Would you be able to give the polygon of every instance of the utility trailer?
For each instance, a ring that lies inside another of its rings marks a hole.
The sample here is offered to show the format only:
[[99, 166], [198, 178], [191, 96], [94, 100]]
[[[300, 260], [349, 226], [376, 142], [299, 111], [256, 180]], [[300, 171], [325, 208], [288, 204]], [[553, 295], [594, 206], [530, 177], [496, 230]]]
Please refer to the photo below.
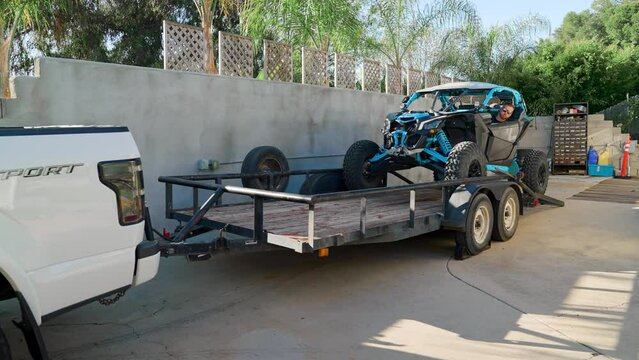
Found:
[[[223, 180], [261, 177], [271, 181], [278, 176], [307, 176], [322, 173], [340, 173], [341, 169], [291, 171], [263, 174], [226, 174], [179, 176], [165, 176], [158, 178], [166, 187], [166, 217], [181, 222], [173, 234], [164, 233], [160, 247], [162, 256], [186, 255], [193, 260], [208, 259], [215, 251], [239, 249], [260, 251], [285, 247], [299, 253], [317, 253], [321, 256], [326, 256], [330, 247], [396, 241], [429, 233], [441, 229], [454, 230], [456, 243], [455, 258], [462, 259], [479, 253], [489, 247], [491, 239], [505, 241], [513, 236], [525, 204], [531, 201], [563, 206], [563, 202], [531, 191], [522, 182], [506, 173], [500, 173], [490, 176], [415, 184], [399, 174], [391, 173], [408, 183], [397, 186], [309, 195], [256, 189], [223, 184]], [[174, 207], [174, 190], [178, 187], [190, 188], [192, 192], [192, 203], [185, 207]], [[227, 194], [240, 195], [251, 200], [242, 203], [222, 204], [222, 197]], [[202, 192], [209, 192], [202, 203]], [[197, 236], [199, 241], [188, 240]]]

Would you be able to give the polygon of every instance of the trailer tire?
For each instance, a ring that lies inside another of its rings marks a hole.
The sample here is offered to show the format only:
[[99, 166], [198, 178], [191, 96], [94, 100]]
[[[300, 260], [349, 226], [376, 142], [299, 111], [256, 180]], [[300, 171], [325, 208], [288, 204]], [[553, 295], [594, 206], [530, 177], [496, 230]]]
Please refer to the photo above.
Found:
[[524, 172], [523, 183], [527, 185], [533, 192], [537, 193], [544, 194], [547, 188], [549, 175], [548, 166], [545, 153], [535, 150], [521, 151], [522, 157], [522, 171]]
[[[289, 167], [288, 162], [285, 156], [278, 148], [271, 146], [261, 146], [253, 149], [246, 155], [243, 161], [241, 169], [241, 173], [246, 174], [257, 174], [275, 172], [285, 172], [289, 171]], [[274, 176], [272, 185], [268, 179], [264, 178], [242, 178], [242, 183], [244, 187], [264, 190], [281, 191], [285, 191], [289, 181], [289, 176]]]
[[307, 179], [305, 180], [300, 189], [300, 194], [307, 195], [319, 194], [337, 192], [345, 191], [346, 187], [342, 173], [325, 173], [323, 174], [316, 174], [312, 175]]
[[450, 152], [447, 161], [444, 174], [444, 180], [453, 180], [474, 177], [486, 176], [486, 159], [478, 144], [470, 141], [465, 141], [456, 144]]
[[495, 212], [495, 217], [492, 235], [492, 240], [502, 241], [506, 241], [512, 238], [516, 231], [518, 226], [520, 205], [519, 197], [516, 191], [511, 186], [504, 191]]
[[478, 254], [490, 246], [490, 242], [493, 225], [494, 215], [492, 203], [486, 194], [480, 193], [475, 196], [469, 206], [466, 218], [465, 227], [465, 231], [456, 232], [456, 245], [455, 258], [459, 260], [463, 259], [468, 256], [472, 256]]
[[368, 160], [374, 156], [378, 151], [379, 147], [375, 142], [368, 140], [359, 140], [352, 145], [345, 154], [343, 166], [344, 179], [347, 189], [352, 190], [372, 188], [383, 186], [383, 182], [387, 173], [371, 174], [366, 171], [370, 166]]
[[1, 327], [0, 330], [0, 359], [12, 360], [10, 359], [12, 359], [10, 350], [9, 343]]

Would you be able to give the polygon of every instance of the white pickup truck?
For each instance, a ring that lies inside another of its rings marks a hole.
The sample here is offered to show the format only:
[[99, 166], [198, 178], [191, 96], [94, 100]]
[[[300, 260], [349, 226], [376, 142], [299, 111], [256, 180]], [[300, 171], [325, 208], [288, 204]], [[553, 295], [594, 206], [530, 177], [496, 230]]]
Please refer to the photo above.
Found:
[[[157, 241], [144, 241], [145, 221], [144, 190], [140, 154], [127, 127], [47, 127], [25, 128], [0, 128], [0, 301], [18, 297], [22, 311], [22, 322], [18, 323], [24, 333], [33, 358], [48, 358], [38, 327], [43, 321], [80, 305], [118, 293], [149, 280], [157, 274], [160, 255]], [[11, 358], [5, 337], [0, 329], [0, 359]]]

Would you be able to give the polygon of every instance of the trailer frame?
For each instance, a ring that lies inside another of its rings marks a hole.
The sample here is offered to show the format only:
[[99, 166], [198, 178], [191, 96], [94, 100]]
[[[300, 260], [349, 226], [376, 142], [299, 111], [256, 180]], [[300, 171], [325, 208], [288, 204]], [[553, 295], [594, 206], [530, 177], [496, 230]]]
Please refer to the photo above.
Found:
[[[518, 179], [505, 173], [497, 173], [491, 176], [422, 183], [415, 184], [400, 174], [391, 173], [408, 184], [405, 185], [311, 195], [255, 189], [223, 184], [223, 180], [233, 180], [260, 177], [272, 183], [276, 176], [307, 176], [324, 173], [339, 173], [342, 169], [310, 169], [256, 174], [243, 174], [239, 173], [173, 176], [160, 176], [158, 181], [165, 184], [165, 216], [180, 223], [173, 234], [163, 234], [160, 247], [162, 256], [186, 255], [193, 260], [208, 259], [210, 255], [221, 250], [238, 250], [261, 251], [277, 249], [282, 247], [292, 249], [299, 253], [309, 253], [336, 246], [395, 241], [424, 234], [444, 228], [464, 233], [466, 229], [466, 213], [468, 206], [476, 194], [485, 193], [497, 204], [505, 189], [511, 187], [515, 189], [520, 199], [519, 215], [523, 215], [524, 197], [562, 207], [564, 202], [539, 194], [534, 194]], [[359, 224], [348, 224], [357, 230], [322, 237], [317, 235], [319, 230], [316, 225], [316, 207], [331, 202], [350, 201], [359, 199]], [[267, 231], [264, 226], [265, 206], [289, 203], [295, 203], [306, 208], [306, 232], [299, 236], [287, 236]], [[382, 196], [392, 199], [408, 194], [406, 219], [375, 227], [368, 226], [367, 217], [369, 199]], [[252, 207], [253, 221], [252, 226], [226, 221], [217, 220], [206, 214], [213, 210], [230, 211], [241, 205]], [[415, 212], [416, 194], [427, 190], [441, 191], [439, 198], [441, 208], [424, 216]], [[174, 189], [178, 186], [191, 188], [192, 196], [191, 208], [175, 208], [174, 203]], [[250, 202], [227, 204], [221, 203], [224, 194], [242, 195], [251, 198]], [[192, 242], [187, 240], [208, 233], [209, 240]], [[457, 241], [456, 253], [464, 254], [464, 245]], [[212, 192], [204, 201], [200, 203], [201, 191]]]

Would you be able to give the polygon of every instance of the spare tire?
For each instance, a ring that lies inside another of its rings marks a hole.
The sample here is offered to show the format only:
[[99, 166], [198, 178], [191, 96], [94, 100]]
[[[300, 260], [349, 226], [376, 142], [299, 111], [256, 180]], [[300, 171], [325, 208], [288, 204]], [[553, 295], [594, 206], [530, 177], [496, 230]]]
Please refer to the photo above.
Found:
[[[241, 174], [264, 174], [285, 172], [289, 172], [289, 167], [288, 162], [285, 156], [278, 148], [271, 146], [261, 146], [253, 149], [246, 155], [243, 161], [241, 169]], [[266, 190], [279, 191], [285, 191], [289, 181], [288, 175], [274, 175], [272, 184], [268, 176], [251, 178], [245, 177], [242, 178], [242, 183], [244, 187]]]
[[547, 188], [549, 175], [548, 166], [545, 153], [535, 150], [526, 150], [521, 152], [522, 158], [521, 162], [522, 166], [521, 170], [522, 170], [524, 174], [523, 181], [534, 193], [545, 194], [546, 188]]
[[448, 156], [444, 174], [444, 180], [453, 180], [474, 177], [486, 176], [486, 159], [478, 144], [474, 142], [464, 141], [455, 145]]
[[310, 176], [302, 185], [300, 189], [300, 194], [307, 195], [321, 194], [326, 193], [339, 192], [347, 190], [342, 173], [326, 173], [322, 174], [315, 174]]
[[385, 172], [375, 173], [371, 173], [369, 160], [379, 151], [379, 147], [375, 142], [368, 140], [359, 140], [352, 145], [346, 152], [343, 163], [344, 180], [346, 185], [349, 190], [365, 189], [369, 188], [382, 187], [386, 176]]

